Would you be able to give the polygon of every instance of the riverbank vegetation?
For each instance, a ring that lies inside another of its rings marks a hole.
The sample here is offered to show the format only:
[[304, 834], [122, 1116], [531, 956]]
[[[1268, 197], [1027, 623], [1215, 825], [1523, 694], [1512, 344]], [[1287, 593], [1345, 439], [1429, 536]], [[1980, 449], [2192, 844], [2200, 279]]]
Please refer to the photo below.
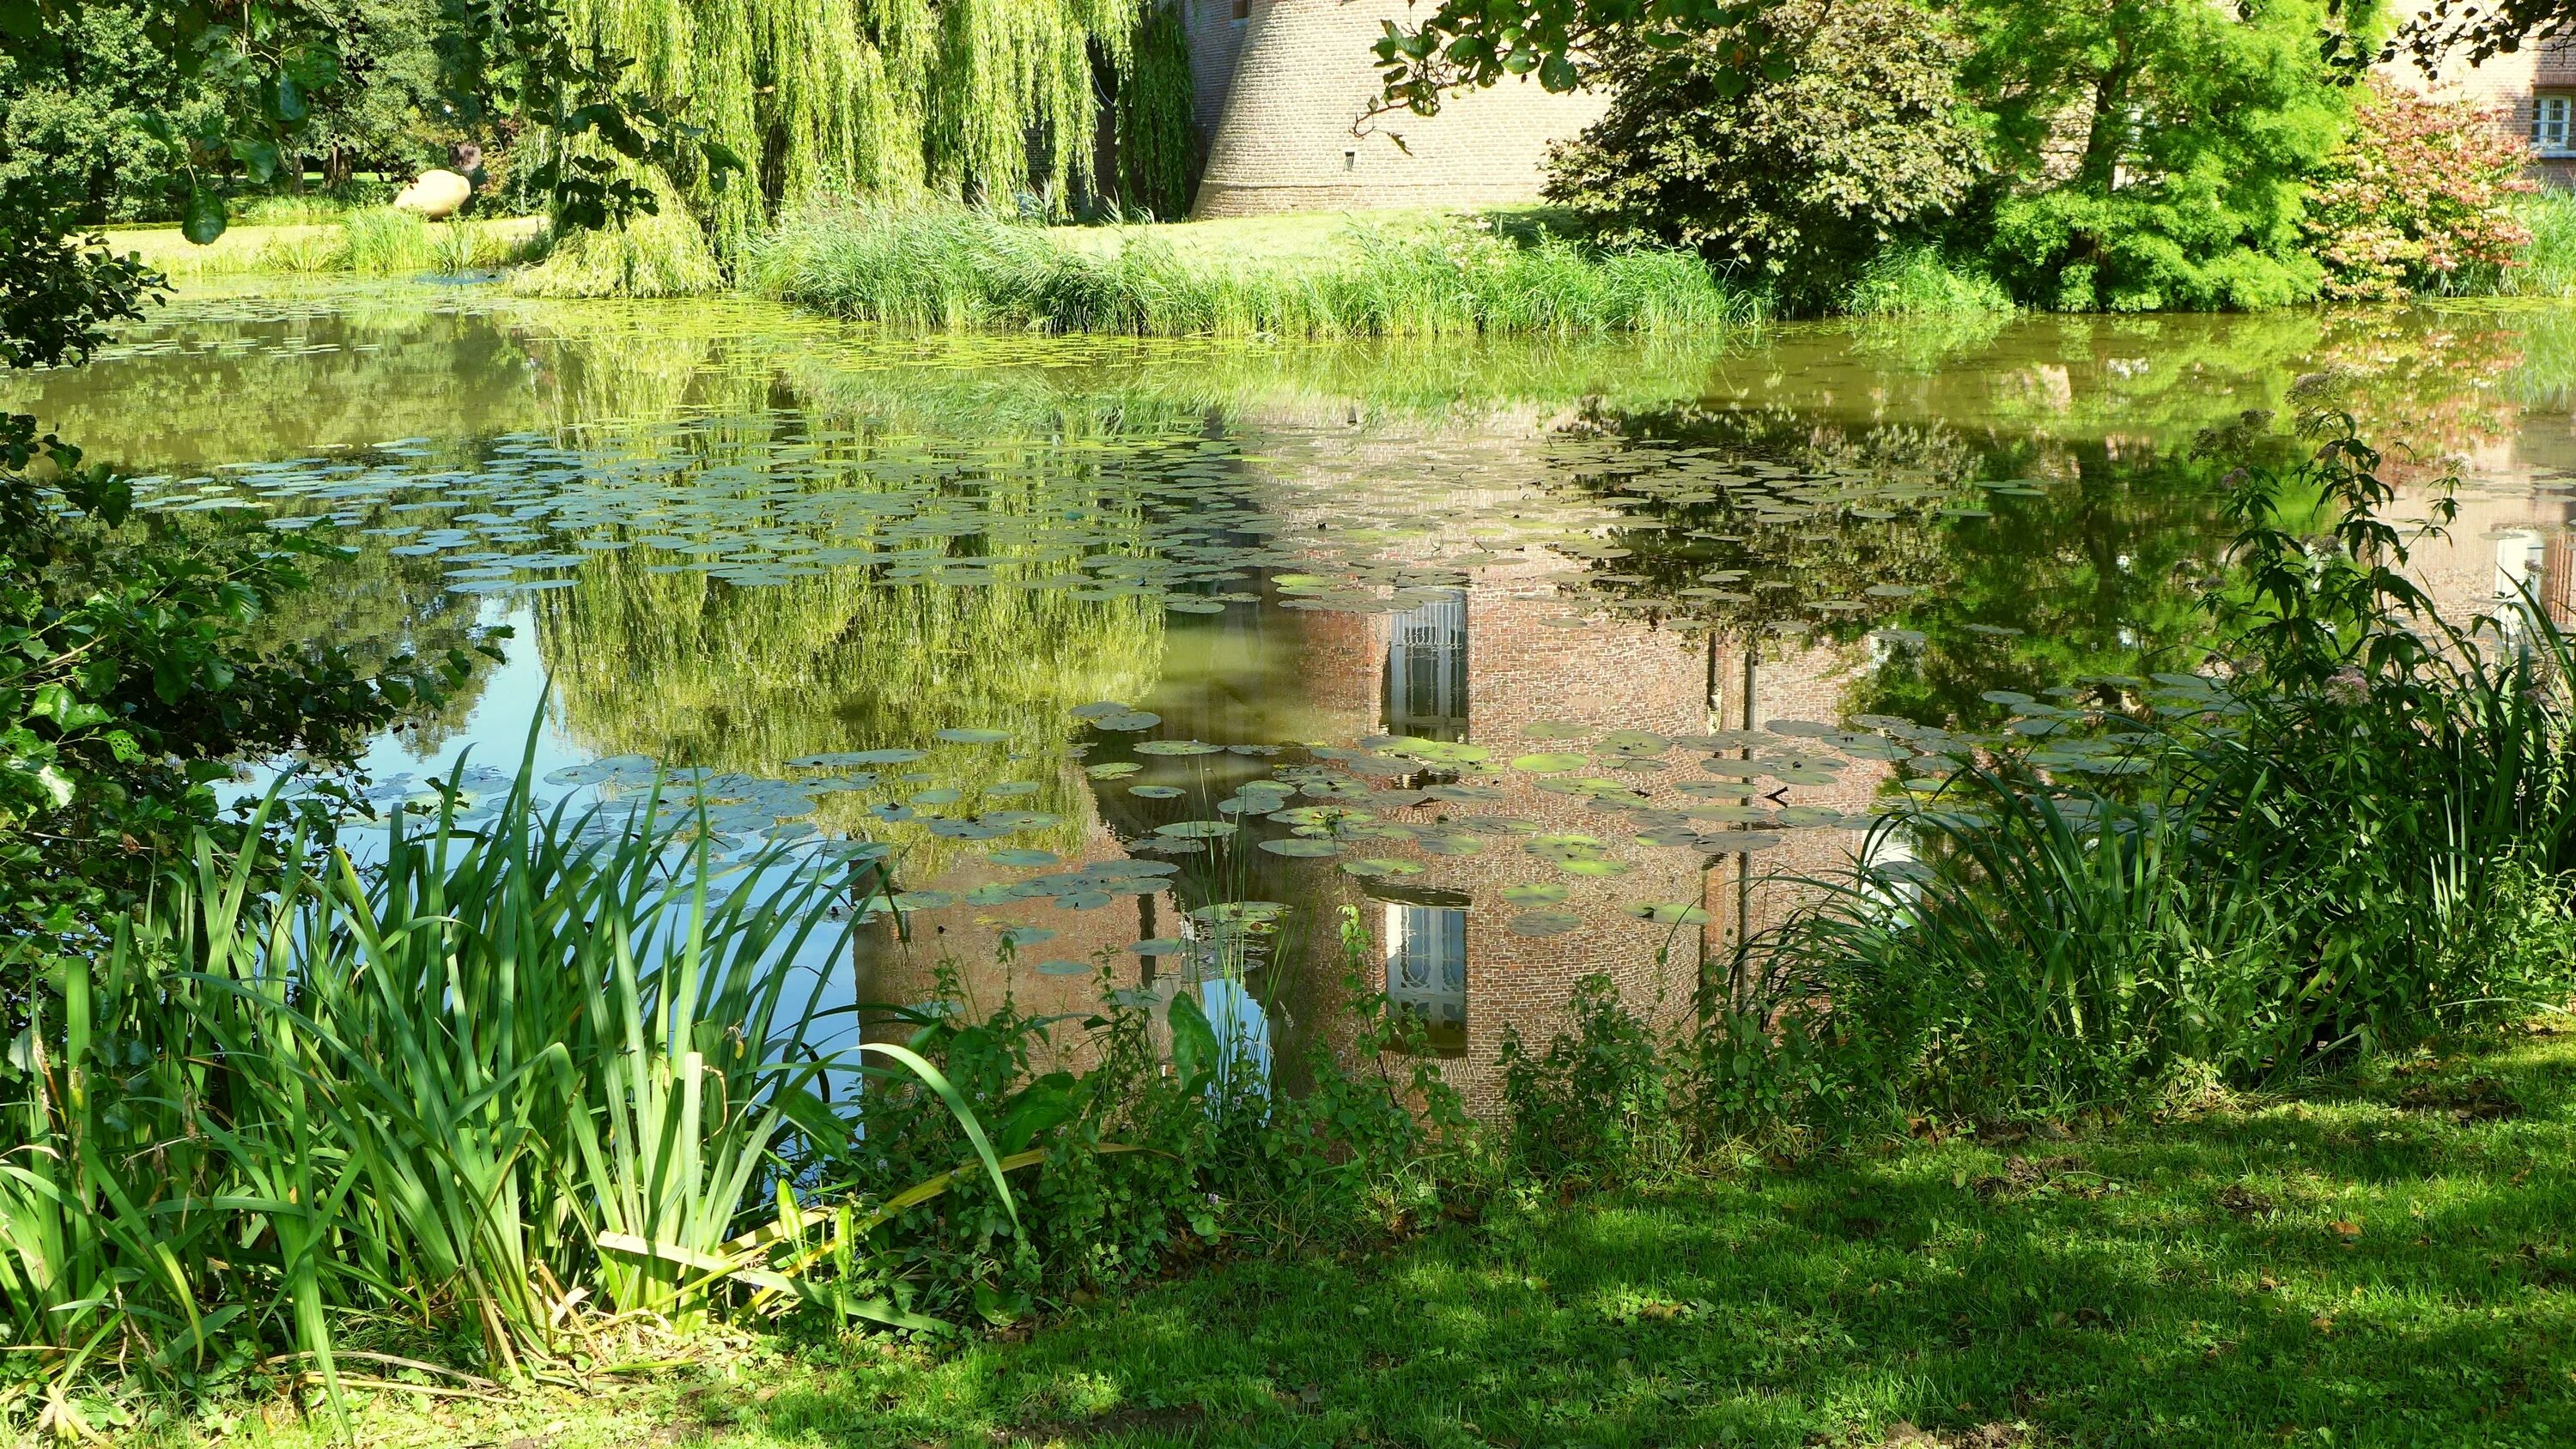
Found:
[[[285, 155], [228, 185], [241, 212], [382, 203], [385, 182], [469, 140], [484, 148], [478, 210], [539, 210], [551, 185], [573, 176], [584, 221], [600, 194], [653, 201], [605, 233], [572, 225], [519, 285], [542, 296], [675, 295], [740, 285], [895, 324], [1320, 336], [1673, 330], [1768, 314], [2251, 309], [2322, 299], [2385, 301], [2422, 293], [2564, 294], [2551, 203], [2526, 196], [2530, 146], [2495, 112], [2347, 74], [2316, 42], [2344, 21], [2324, 0], [2233, 11], [2173, 0], [2088, 5], [1992, 0], [1935, 11], [1906, 0], [1820, 7], [1794, 0], [1653, 46], [1612, 27], [1578, 68], [1611, 102], [1603, 118], [1557, 152], [1548, 188], [1562, 215], [1480, 237], [1493, 217], [1356, 225], [1293, 267], [1257, 229], [1217, 244], [1138, 223], [1185, 217], [1198, 163], [1184, 27], [1166, 2], [1066, 9], [1051, 0], [989, 0], [973, 21], [931, 28], [864, 3], [777, 3], [718, 25], [674, 24], [653, 8], [587, 0], [564, 11], [567, 44], [629, 60], [635, 102], [670, 123], [649, 165], [579, 127], [502, 132], [437, 105], [439, 24], [426, 0], [377, 0], [333, 42], [341, 67]], [[154, 214], [149, 119], [216, 115], [217, 82], [196, 72], [107, 89], [35, 87], [7, 103], [14, 150], [85, 170], [92, 222]], [[508, 245], [449, 229], [413, 235], [360, 213], [334, 234], [293, 235], [183, 270], [467, 270], [526, 260]], [[107, 6], [64, 37], [85, 67], [145, 46], [134, 7]], [[1044, 223], [1121, 222], [1114, 243], [1063, 242]]]
[[1472, 218], [1435, 218], [1348, 227], [1335, 242], [1303, 256], [1272, 259], [1228, 249], [1181, 250], [1142, 230], [1106, 250], [1070, 245], [1055, 233], [966, 209], [831, 207], [798, 216], [750, 250], [743, 279], [751, 289], [850, 318], [932, 328], [1007, 328], [1165, 335], [1340, 337], [1692, 332], [1722, 329], [1758, 319], [1766, 311], [1759, 297], [1730, 288], [1689, 252], [1655, 247], [1598, 252], [1544, 233], [1522, 241]]
[[[2004, 698], [2009, 727], [1976, 742], [1934, 728], [1900, 736], [1951, 764], [1890, 805], [1880, 840], [1784, 929], [1714, 963], [1685, 1022], [1656, 1024], [1597, 979], [1575, 997], [1563, 1035], [1507, 1046], [1500, 1111], [1471, 1125], [1403, 1012], [1372, 989], [1369, 934], [1345, 921], [1342, 990], [1295, 1070], [1255, 1072], [1223, 994], [1105, 992], [1080, 1021], [970, 997], [941, 960], [930, 1006], [864, 1003], [851, 968], [863, 952], [906, 951], [878, 852], [817, 841], [715, 866], [713, 833], [681, 786], [608, 797], [594, 813], [539, 808], [525, 774], [496, 805], [424, 795], [429, 820], [341, 828], [335, 853], [313, 815], [188, 828], [136, 864], [147, 890], [70, 905], [47, 958], [11, 953], [17, 1055], [0, 1087], [9, 1163], [0, 1222], [18, 1422], [61, 1434], [301, 1406], [322, 1427], [368, 1396], [540, 1402], [757, 1337], [788, 1382], [847, 1356], [919, 1385], [999, 1359], [881, 1357], [848, 1324], [893, 1325], [938, 1344], [974, 1327], [1052, 1319], [1188, 1263], [1374, 1251], [1443, 1222], [1582, 1221], [1581, 1187], [1653, 1195], [1737, 1180], [1753, 1152], [1807, 1165], [1774, 1181], [1856, 1183], [1883, 1160], [1968, 1214], [2131, 1172], [1997, 1150], [2079, 1126], [2339, 1083], [2383, 1083], [2433, 1041], [2469, 1048], [2568, 1005], [2576, 980], [2567, 880], [2576, 828], [2576, 652], [2541, 611], [2516, 611], [2473, 637], [2423, 615], [2373, 455], [2331, 413], [2314, 416], [2303, 462], [2249, 433], [2207, 442], [2234, 458], [2232, 571], [2207, 585], [2221, 668]], [[1895, 1395], [1852, 1422], [2083, 1423], [2084, 1403], [2011, 1390], [2057, 1333], [2140, 1324], [2120, 1352], [2208, 1349], [2144, 1288], [2039, 1289], [2004, 1322], [1950, 1400]], [[2241, 1201], [2264, 1222], [2361, 1222], [2370, 1188], [2302, 1179], [2296, 1198], [2255, 1166], [2158, 1172], [2113, 1205]], [[2069, 1253], [2117, 1252], [2158, 1273], [2203, 1251], [2186, 1233], [2092, 1216], [2060, 1222]], [[2333, 1416], [2273, 1352], [2251, 1401], [2298, 1423]], [[86, 719], [74, 681], [24, 727], [34, 740]], [[2531, 1253], [2560, 1254], [2509, 1193], [2495, 1204]], [[926, 1407], [898, 1400], [848, 1432], [919, 1428]], [[1771, 1269], [1656, 1303], [1730, 1303]], [[2317, 1310], [2360, 1334], [2418, 1309]], [[2415, 1413], [2453, 1413], [2430, 1378], [2398, 1390]], [[2554, 1286], [2509, 1290], [2510, 1312], [2548, 1318]], [[1210, 914], [1221, 985], [1228, 935], [1258, 926]], [[1634, 1357], [1644, 1310], [1603, 1320]], [[1388, 1423], [1397, 1406], [1364, 1396], [1346, 1411]], [[2169, 1406], [2238, 1424], [2207, 1398]], [[1751, 1225], [1749, 1198], [1709, 1219]], [[2253, 1334], [2269, 1307], [2229, 1310]]]

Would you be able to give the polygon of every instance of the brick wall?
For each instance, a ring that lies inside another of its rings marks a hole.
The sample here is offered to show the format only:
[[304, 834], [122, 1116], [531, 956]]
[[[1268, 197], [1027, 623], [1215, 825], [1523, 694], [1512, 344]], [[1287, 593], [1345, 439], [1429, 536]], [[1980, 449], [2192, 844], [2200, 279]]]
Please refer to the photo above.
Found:
[[1232, 0], [1192, 0], [1192, 52], [1203, 125], [1212, 99], [1219, 109], [1194, 214], [1205, 219], [1301, 210], [1509, 204], [1537, 199], [1548, 145], [1576, 133], [1602, 113], [1607, 100], [1590, 94], [1550, 95], [1533, 82], [1508, 82], [1486, 93], [1451, 100], [1434, 119], [1401, 114], [1380, 118], [1366, 135], [1353, 135], [1353, 125], [1381, 88], [1371, 48], [1387, 19], [1405, 23], [1410, 14], [1404, 0], [1249, 0], [1249, 22], [1237, 29], [1230, 20]]
[[1249, 22], [1233, 18], [1235, 0], [1182, 0], [1185, 33], [1188, 41], [1194, 90], [1193, 111], [1202, 154], [1214, 139]]
[[[2536, 97], [2545, 93], [2576, 97], [2576, 46], [2565, 40], [2550, 40], [2513, 53], [2493, 55], [2475, 68], [2463, 63], [2443, 65], [2438, 76], [2429, 76], [2408, 57], [2400, 57], [2377, 68], [2380, 74], [2400, 86], [2437, 98], [2465, 100], [2495, 113], [2495, 123], [2506, 135], [2526, 141], [2530, 138]], [[2576, 157], [2535, 157], [2530, 170], [2531, 177], [2553, 187], [2576, 185]]]

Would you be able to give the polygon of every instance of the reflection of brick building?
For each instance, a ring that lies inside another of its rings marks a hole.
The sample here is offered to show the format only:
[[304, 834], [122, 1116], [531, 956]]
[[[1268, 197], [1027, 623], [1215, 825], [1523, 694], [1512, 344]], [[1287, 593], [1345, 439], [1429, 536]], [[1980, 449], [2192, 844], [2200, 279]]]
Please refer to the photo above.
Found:
[[[1434, 802], [1393, 814], [1418, 823], [1488, 815], [1531, 821], [1544, 831], [1591, 834], [1629, 871], [1606, 879], [1570, 879], [1508, 835], [1487, 836], [1479, 855], [1429, 858], [1423, 875], [1367, 883], [1331, 868], [1313, 872], [1318, 908], [1357, 907], [1374, 940], [1373, 983], [1424, 1014], [1453, 1081], [1478, 1110], [1495, 1105], [1505, 1028], [1537, 1046], [1560, 1028], [1576, 982], [1595, 972], [1610, 975], [1632, 1008], [1671, 1023], [1687, 1013], [1704, 969], [1724, 960], [1745, 916], [1756, 931], [1778, 922], [1796, 893], [1773, 876], [1824, 873], [1847, 855], [1857, 838], [1839, 831], [1794, 831], [1772, 852], [1704, 858], [1690, 849], [1640, 844], [1618, 812], [1544, 787], [1542, 777], [1506, 769], [1482, 778], [1504, 798], [1475, 804]], [[1744, 651], [1618, 617], [1571, 629], [1547, 622], [1567, 615], [1568, 599], [1510, 569], [1488, 572], [1453, 596], [1393, 614], [1315, 612], [1304, 616], [1303, 646], [1310, 699], [1351, 737], [1380, 731], [1461, 740], [1490, 748], [1499, 760], [1535, 748], [1524, 730], [1556, 721], [1690, 736], [1741, 724]], [[1778, 718], [1836, 719], [1843, 657], [1837, 650], [1775, 652], [1753, 670], [1755, 724]], [[1535, 882], [1566, 883], [1578, 928], [1539, 938], [1515, 933], [1504, 887]], [[1874, 792], [1879, 772], [1847, 769], [1838, 785], [1789, 789], [1787, 800], [1858, 810]], [[1704, 905], [1713, 919], [1704, 926], [1653, 925], [1628, 911], [1640, 901]], [[1693, 768], [1700, 755], [1677, 750], [1640, 785], [1710, 778]]]

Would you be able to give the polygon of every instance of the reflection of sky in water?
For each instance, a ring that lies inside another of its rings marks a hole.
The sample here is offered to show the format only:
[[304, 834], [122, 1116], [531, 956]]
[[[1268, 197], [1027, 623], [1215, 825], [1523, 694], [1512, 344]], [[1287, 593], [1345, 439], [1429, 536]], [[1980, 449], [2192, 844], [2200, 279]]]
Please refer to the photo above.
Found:
[[[1811, 328], [1727, 350], [1632, 346], [1259, 347], [1034, 338], [892, 341], [745, 303], [543, 306], [472, 291], [387, 289], [196, 302], [91, 369], [21, 378], [15, 399], [103, 457], [162, 472], [161, 502], [188, 516], [273, 507], [290, 527], [337, 517], [363, 552], [274, 637], [438, 652], [506, 619], [513, 635], [447, 714], [369, 748], [364, 768], [395, 793], [458, 764], [514, 769], [537, 720], [535, 770], [579, 783], [588, 760], [639, 755], [724, 776], [717, 828], [743, 850], [774, 834], [885, 842], [914, 919], [862, 925], [834, 1000], [922, 1000], [943, 957], [970, 997], [1087, 993], [1095, 963], [1148, 998], [1216, 961], [1269, 976], [1261, 1023], [1287, 1061], [1319, 1006], [1286, 982], [1335, 978], [1338, 908], [1351, 906], [1372, 970], [1443, 1054], [1489, 1060], [1497, 1019], [1521, 1020], [1591, 968], [1667, 996], [1783, 906], [1771, 878], [1829, 867], [1890, 790], [2007, 720], [2035, 739], [2086, 677], [2186, 705], [2213, 542], [2214, 466], [2188, 457], [2190, 435], [2329, 371], [2376, 436], [2469, 455], [2478, 478], [2457, 549], [2427, 555], [2437, 595], [2483, 603], [2502, 576], [2570, 592], [2556, 465], [2567, 460], [2561, 323], [2513, 313], [2019, 321], [1954, 337]], [[788, 769], [789, 760], [918, 748], [920, 759]], [[1279, 902], [1280, 922], [1247, 932], [1229, 906]]]

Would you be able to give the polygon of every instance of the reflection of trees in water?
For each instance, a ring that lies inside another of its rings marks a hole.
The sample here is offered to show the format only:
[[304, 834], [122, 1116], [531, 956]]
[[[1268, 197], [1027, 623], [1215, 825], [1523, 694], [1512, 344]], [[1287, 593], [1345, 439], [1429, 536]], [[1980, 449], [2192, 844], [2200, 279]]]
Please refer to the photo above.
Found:
[[1980, 459], [1956, 430], [1907, 423], [1857, 427], [1818, 421], [1787, 408], [1718, 409], [1687, 407], [1632, 414], [1590, 409], [1566, 433], [1605, 446], [1591, 463], [1577, 462], [1563, 475], [1592, 496], [1619, 499], [1637, 526], [1611, 529], [1608, 543], [1626, 555], [1588, 561], [1589, 585], [1621, 612], [1729, 640], [1849, 641], [1895, 610], [1895, 601], [1865, 593], [1871, 586], [1937, 587], [1947, 563], [1930, 511], [1978, 497], [1966, 484]]
[[297, 457], [320, 449], [358, 448], [407, 436], [456, 440], [527, 427], [540, 420], [527, 389], [527, 359], [488, 316], [451, 298], [443, 308], [416, 296], [407, 304], [357, 299], [327, 312], [245, 307], [235, 318], [188, 322], [171, 342], [115, 351], [84, 369], [57, 369], [13, 380], [7, 406], [37, 414], [48, 428], [80, 443], [97, 460], [143, 474]]
[[1909, 599], [1884, 622], [1913, 636], [1852, 684], [1847, 709], [1957, 726], [1991, 726], [2013, 711], [1980, 698], [1988, 690], [2034, 693], [2097, 676], [2193, 669], [2203, 656], [2210, 621], [2199, 603], [2224, 546], [2217, 514], [2219, 465], [2184, 453], [2139, 447], [2115, 452], [2103, 443], [2055, 444], [2024, 439], [1995, 445], [1984, 460], [1989, 476], [2045, 479], [2039, 496], [1994, 496], [1991, 519], [1940, 521], [1944, 576], [1937, 586]]
[[[1593, 577], [1633, 607], [1724, 638], [1807, 637], [1844, 642], [1883, 630], [1873, 669], [1854, 674], [1844, 709], [1956, 725], [1990, 724], [2006, 711], [1979, 697], [1990, 689], [2035, 692], [2083, 677], [2193, 666], [2208, 623], [2198, 601], [2219, 555], [2217, 463], [2144, 443], [2062, 442], [2036, 436], [1971, 438], [1951, 428], [1817, 424], [1790, 410], [1712, 412], [1696, 409], [1587, 420], [1598, 435], [1645, 446], [1648, 454], [1692, 453], [1706, 485], [1677, 497], [1612, 471], [1583, 479], [1585, 487], [1630, 497], [1629, 514], [1653, 524], [1616, 535], [1631, 556], [1592, 563]], [[1715, 599], [1683, 595], [1712, 572], [1729, 573]], [[1789, 478], [1741, 471], [1749, 462], [1795, 470]], [[1871, 596], [1869, 589], [1893, 585], [1909, 589], [1902, 597]], [[1977, 483], [2026, 483], [1998, 493]]]
[[[860, 566], [755, 586], [736, 586], [693, 571], [651, 572], [663, 554], [637, 549], [602, 555], [582, 566], [572, 587], [538, 595], [535, 642], [552, 675], [565, 728], [583, 748], [604, 755], [641, 754], [666, 763], [768, 774], [790, 759], [833, 752], [932, 746], [935, 730], [960, 726], [1008, 730], [1010, 746], [940, 746], [925, 761], [881, 770], [931, 776], [891, 792], [897, 800], [920, 789], [957, 788], [971, 793], [941, 814], [967, 809], [987, 787], [1010, 781], [1035, 781], [1035, 794], [988, 797], [984, 808], [1038, 809], [1066, 817], [1051, 844], [1068, 845], [1088, 813], [1068, 766], [1079, 724], [1067, 711], [1090, 700], [1134, 698], [1152, 687], [1161, 648], [1162, 609], [1147, 601], [1081, 602], [1057, 590], [878, 583]], [[928, 879], [959, 844], [931, 839], [917, 826], [886, 826], [865, 817], [852, 796], [834, 796], [823, 818], [838, 833], [865, 823], [872, 835], [906, 844], [907, 878]]]

